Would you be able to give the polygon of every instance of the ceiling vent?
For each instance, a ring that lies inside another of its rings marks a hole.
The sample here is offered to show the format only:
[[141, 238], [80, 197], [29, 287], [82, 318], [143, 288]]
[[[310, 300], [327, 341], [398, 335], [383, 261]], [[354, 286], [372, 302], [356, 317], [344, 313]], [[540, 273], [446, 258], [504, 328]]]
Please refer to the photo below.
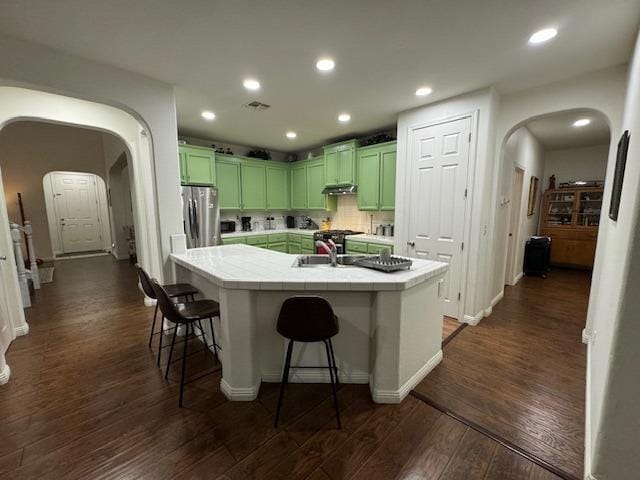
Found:
[[248, 103], [244, 105], [246, 108], [256, 111], [263, 111], [271, 107], [270, 106], [270, 105], [259, 102], [260, 101], [253, 101]]

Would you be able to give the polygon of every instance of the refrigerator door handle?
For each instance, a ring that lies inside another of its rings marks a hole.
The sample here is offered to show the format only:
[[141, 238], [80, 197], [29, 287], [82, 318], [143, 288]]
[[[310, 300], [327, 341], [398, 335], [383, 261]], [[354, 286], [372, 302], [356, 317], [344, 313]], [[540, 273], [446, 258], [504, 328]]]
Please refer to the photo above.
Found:
[[197, 203], [195, 200], [193, 203], [194, 228], [195, 226], [195, 239], [199, 241], [199, 227], [197, 209]]
[[193, 226], [192, 207], [192, 203], [191, 199], [189, 199], [188, 204], [188, 214], [189, 232], [188, 232], [192, 240], [194, 239]]

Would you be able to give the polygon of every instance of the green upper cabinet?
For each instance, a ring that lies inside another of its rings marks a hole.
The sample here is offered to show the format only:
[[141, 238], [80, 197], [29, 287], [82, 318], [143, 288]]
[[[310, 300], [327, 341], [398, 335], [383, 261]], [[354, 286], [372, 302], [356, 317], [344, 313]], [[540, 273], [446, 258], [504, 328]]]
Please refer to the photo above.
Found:
[[263, 164], [251, 162], [241, 162], [241, 208], [244, 210], [266, 210], [267, 206], [267, 201], [266, 166]]
[[287, 165], [278, 166], [278, 165], [270, 164], [266, 166], [267, 203], [267, 209], [280, 210], [285, 210], [289, 208], [289, 170]]
[[324, 163], [321, 159], [320, 161], [314, 161], [307, 164], [307, 209], [325, 209], [326, 205], [325, 201], [326, 197], [322, 192], [325, 187], [325, 174]]
[[179, 153], [181, 172], [181, 182], [185, 184], [198, 185], [215, 185], [215, 152], [211, 149], [203, 147], [181, 145], [179, 148]]
[[358, 149], [357, 156], [358, 182], [358, 209], [363, 210], [393, 210], [395, 205], [396, 148], [396, 142], [387, 143], [365, 147]]
[[396, 178], [396, 143], [382, 149], [380, 161], [381, 168], [380, 169], [380, 210], [395, 210]]
[[306, 165], [295, 165], [291, 167], [291, 209], [305, 209], [307, 204], [307, 169]]
[[356, 176], [356, 153], [357, 143], [354, 139], [349, 141], [331, 145], [324, 147], [325, 177], [325, 186], [347, 185], [354, 184]]
[[235, 158], [219, 155], [216, 159], [215, 165], [216, 169], [216, 182], [218, 189], [218, 193], [220, 209], [234, 210], [238, 210], [242, 208], [241, 185], [241, 171], [240, 162]]
[[357, 168], [359, 173], [358, 180], [357, 202], [359, 210], [380, 210], [380, 155], [378, 151], [373, 149], [358, 150], [357, 159]]

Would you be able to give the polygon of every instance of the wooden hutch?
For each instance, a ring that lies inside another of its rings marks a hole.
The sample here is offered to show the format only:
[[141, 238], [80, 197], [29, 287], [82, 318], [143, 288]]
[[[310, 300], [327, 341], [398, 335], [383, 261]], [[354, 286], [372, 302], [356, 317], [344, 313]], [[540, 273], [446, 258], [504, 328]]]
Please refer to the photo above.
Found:
[[571, 266], [585, 268], [593, 268], [597, 237], [603, 198], [603, 187], [572, 187], [547, 190], [544, 194], [540, 235], [552, 237], [551, 254], [551, 263], [555, 265]]

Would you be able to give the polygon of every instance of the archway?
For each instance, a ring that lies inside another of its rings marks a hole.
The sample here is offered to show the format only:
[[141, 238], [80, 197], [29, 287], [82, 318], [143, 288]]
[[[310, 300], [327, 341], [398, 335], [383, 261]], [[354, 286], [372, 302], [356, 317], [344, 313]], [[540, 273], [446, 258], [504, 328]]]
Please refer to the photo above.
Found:
[[[0, 88], [0, 130], [13, 122], [29, 120], [61, 124], [97, 130], [114, 135], [125, 145], [132, 169], [132, 196], [135, 207], [134, 222], [136, 226], [139, 262], [153, 275], [162, 277], [159, 236], [154, 195], [153, 161], [150, 142], [146, 128], [130, 114], [120, 109], [93, 102], [35, 90], [8, 86]], [[9, 222], [0, 168], [0, 251], [6, 258], [0, 266], [0, 279], [4, 287], [0, 297], [0, 312], [2, 316], [0, 328], [0, 351], [4, 352], [10, 343], [16, 336], [28, 333], [29, 328], [25, 320], [18, 282], [9, 228]], [[2, 353], [0, 357], [0, 376], [4, 381], [8, 380], [9, 370]]]

